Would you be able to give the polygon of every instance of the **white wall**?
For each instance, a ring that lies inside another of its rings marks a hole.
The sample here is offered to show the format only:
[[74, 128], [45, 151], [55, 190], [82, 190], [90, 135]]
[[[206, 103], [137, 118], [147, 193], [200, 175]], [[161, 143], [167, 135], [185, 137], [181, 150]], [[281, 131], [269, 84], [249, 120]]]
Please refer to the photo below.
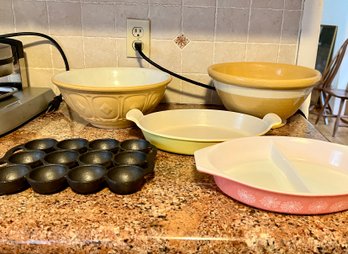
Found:
[[[299, 44], [297, 64], [303, 66], [314, 68], [315, 66], [317, 51], [317, 47], [312, 46], [318, 44], [320, 29], [320, 24], [322, 15], [323, 1], [321, 0], [305, 0], [303, 8], [303, 15], [301, 25], [301, 32]], [[308, 117], [309, 111], [310, 99], [310, 95], [300, 108], [303, 113]]]
[[[348, 0], [324, 0], [324, 5], [322, 18], [321, 23], [328, 25], [337, 25], [338, 29], [336, 42], [334, 50], [334, 55], [339, 48], [348, 37], [348, 14], [347, 16], [348, 8]], [[336, 83], [337, 87], [342, 89], [346, 88], [348, 80], [348, 52], [343, 61], [338, 74], [337, 75]]]

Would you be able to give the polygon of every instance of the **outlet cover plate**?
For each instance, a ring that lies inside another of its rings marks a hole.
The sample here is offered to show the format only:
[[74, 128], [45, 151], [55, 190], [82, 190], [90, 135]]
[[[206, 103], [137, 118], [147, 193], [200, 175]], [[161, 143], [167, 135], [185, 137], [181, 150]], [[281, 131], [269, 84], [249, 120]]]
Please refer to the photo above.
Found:
[[134, 58], [139, 57], [134, 48], [134, 42], [138, 41], [143, 43], [143, 47], [142, 50], [145, 55], [149, 57], [150, 57], [150, 20], [148, 19], [135, 19], [127, 18], [127, 57], [131, 57]]

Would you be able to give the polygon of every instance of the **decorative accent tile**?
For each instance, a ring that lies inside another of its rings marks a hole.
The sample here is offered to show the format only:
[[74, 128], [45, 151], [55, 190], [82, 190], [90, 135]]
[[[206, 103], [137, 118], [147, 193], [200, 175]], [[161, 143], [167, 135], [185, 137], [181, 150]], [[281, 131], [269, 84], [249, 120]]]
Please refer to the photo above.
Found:
[[186, 47], [186, 45], [191, 41], [183, 34], [179, 34], [175, 39], [174, 41], [179, 48], [182, 49], [185, 47]]

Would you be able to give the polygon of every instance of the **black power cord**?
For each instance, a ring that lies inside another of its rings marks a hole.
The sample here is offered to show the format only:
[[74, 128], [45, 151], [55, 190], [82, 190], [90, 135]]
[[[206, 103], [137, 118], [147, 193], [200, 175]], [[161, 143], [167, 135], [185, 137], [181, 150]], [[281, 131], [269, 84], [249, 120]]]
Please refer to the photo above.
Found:
[[[50, 41], [57, 49], [61, 55], [63, 59], [66, 71], [69, 71], [70, 69], [67, 58], [63, 50], [56, 40], [49, 36], [48, 35], [36, 32], [15, 32], [17, 33], [12, 33], [4, 34], [0, 35], [0, 38], [5, 38], [23, 36], [36, 36], [44, 38]], [[49, 104], [45, 112], [49, 112], [56, 111], [59, 107], [62, 101], [62, 95], [60, 94], [54, 97], [54, 98]]]
[[142, 58], [152, 65], [161, 70], [173, 76], [185, 81], [193, 84], [199, 86], [212, 90], [216, 90], [214, 86], [210, 86], [188, 78], [180, 75], [169, 70], [161, 66], [154, 62], [149, 58], [142, 52], [142, 43], [140, 42], [135, 42], [134, 45], [135, 50], [137, 51]]

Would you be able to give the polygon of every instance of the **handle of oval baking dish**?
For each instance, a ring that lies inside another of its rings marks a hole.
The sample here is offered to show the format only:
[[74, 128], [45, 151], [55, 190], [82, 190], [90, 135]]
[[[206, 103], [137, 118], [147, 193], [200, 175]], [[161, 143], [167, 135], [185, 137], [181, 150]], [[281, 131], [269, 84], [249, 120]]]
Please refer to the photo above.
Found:
[[214, 145], [212, 146], [211, 146], [197, 150], [194, 152], [194, 156], [196, 168], [198, 171], [209, 174], [214, 175], [214, 167], [210, 162], [208, 154], [214, 149], [215, 145]]
[[275, 128], [279, 127], [282, 123], [282, 120], [277, 114], [273, 113], [269, 113], [265, 115], [262, 120], [268, 126], [267, 131], [271, 129], [271, 128]]
[[139, 128], [140, 124], [140, 121], [144, 116], [142, 112], [138, 109], [132, 109], [128, 111], [126, 115], [126, 119], [134, 122]]

